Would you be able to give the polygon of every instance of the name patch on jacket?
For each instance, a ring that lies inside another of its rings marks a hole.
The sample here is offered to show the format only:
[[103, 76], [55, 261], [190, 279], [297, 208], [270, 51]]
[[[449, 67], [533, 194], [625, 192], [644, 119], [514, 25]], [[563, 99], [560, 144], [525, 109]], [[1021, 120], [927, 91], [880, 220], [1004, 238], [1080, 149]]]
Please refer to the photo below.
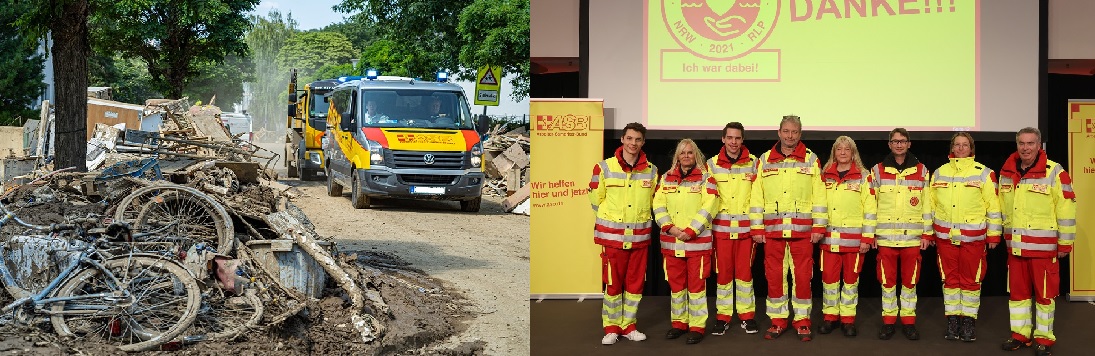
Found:
[[857, 182], [847, 183], [848, 190], [858, 192], [860, 191], [860, 183]]
[[969, 181], [965, 183], [965, 186], [970, 187], [980, 188], [981, 186], [981, 181]]
[[1043, 194], [1048, 194], [1048, 185], [1044, 184], [1032, 184], [1030, 190], [1031, 191]]
[[648, 180], [642, 180], [642, 188], [651, 188], [653, 185], [652, 180], [646, 179]]

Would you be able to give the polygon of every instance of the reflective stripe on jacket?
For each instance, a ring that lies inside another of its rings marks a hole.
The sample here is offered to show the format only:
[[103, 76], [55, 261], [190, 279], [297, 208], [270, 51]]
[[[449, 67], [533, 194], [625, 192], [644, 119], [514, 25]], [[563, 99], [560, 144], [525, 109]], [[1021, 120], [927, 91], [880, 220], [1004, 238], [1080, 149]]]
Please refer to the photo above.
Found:
[[1038, 161], [1021, 177], [1018, 168], [1018, 152], [1009, 157], [1001, 171], [1000, 184], [1000, 196], [1003, 215], [1004, 236], [1011, 255], [1029, 257], [1056, 257], [1058, 252], [1071, 252], [1076, 234], [1076, 197], [1071, 185], [1071, 176], [1057, 163], [1046, 159], [1045, 151], [1040, 151]]
[[[901, 170], [881, 162], [872, 168], [872, 186], [875, 190], [878, 207], [875, 235], [878, 246], [895, 247], [919, 247], [921, 238], [930, 238], [932, 217], [929, 188], [930, 174], [925, 166], [917, 161], [915, 165]], [[915, 160], [914, 155], [908, 154], [905, 160]]]
[[756, 178], [755, 156], [751, 155], [746, 147], [742, 146], [737, 161], [730, 162], [724, 147], [717, 156], [707, 160], [707, 167], [709, 175], [716, 181], [719, 197], [715, 215], [712, 223], [713, 235], [715, 239], [738, 239], [750, 237], [750, 222], [748, 212], [752, 185]]
[[622, 160], [622, 147], [616, 151], [615, 156], [600, 162], [594, 166], [591, 180], [589, 197], [596, 215], [594, 238], [594, 242], [600, 245], [623, 249], [631, 249], [646, 248], [649, 244], [650, 234], [652, 233], [651, 206], [658, 175], [657, 167], [646, 160], [645, 153], [641, 152], [634, 167], [630, 166]]
[[[690, 257], [710, 254], [713, 246], [712, 241], [711, 219], [718, 200], [718, 191], [714, 180], [698, 167], [694, 168], [683, 177], [679, 171], [668, 171], [659, 183], [653, 201], [653, 210], [656, 222], [660, 227], [660, 245], [663, 256]], [[687, 241], [682, 241], [667, 233], [672, 227], [676, 227], [692, 238]]]
[[825, 187], [821, 179], [821, 170], [817, 156], [800, 142], [794, 151], [785, 157], [779, 150], [779, 142], [770, 150], [765, 152], [757, 161], [758, 176], [751, 188], [750, 211], [751, 229], [753, 235], [763, 234], [767, 238], [808, 238], [813, 233], [823, 234], [828, 223], [825, 191]]
[[931, 178], [930, 191], [933, 208], [933, 227], [937, 243], [949, 243], [958, 245], [964, 242], [978, 241], [987, 239], [989, 243], [999, 243], [1002, 226], [1002, 220], [996, 186], [997, 182], [995, 174], [992, 170], [975, 161], [973, 157], [961, 158], [950, 157], [950, 162], [937, 169]]
[[840, 178], [835, 162], [823, 174], [826, 191], [829, 223], [825, 237], [821, 241], [821, 248], [834, 252], [858, 252], [861, 243], [871, 244], [874, 240], [877, 204], [874, 191], [871, 187], [872, 177], [865, 174], [854, 164], [842, 179]]

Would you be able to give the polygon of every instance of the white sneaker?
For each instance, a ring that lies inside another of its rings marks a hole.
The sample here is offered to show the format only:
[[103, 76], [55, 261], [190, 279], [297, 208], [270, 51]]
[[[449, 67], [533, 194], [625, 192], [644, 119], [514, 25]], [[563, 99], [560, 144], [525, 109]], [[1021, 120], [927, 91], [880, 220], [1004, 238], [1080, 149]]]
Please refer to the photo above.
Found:
[[637, 330], [633, 330], [633, 331], [629, 333], [624, 335], [624, 337], [625, 337], [632, 341], [642, 341], [647, 339], [646, 335], [642, 333]]
[[602, 339], [602, 345], [611, 345], [615, 344], [618, 340], [618, 334], [616, 333], [607, 333]]

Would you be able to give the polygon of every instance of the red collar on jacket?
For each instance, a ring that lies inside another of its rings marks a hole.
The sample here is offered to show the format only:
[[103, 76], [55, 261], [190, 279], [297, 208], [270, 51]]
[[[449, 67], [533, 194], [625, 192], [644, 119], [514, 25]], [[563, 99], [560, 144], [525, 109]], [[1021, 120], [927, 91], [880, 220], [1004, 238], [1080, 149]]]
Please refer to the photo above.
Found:
[[614, 155], [625, 172], [629, 172], [633, 170], [646, 170], [648, 163], [646, 156], [644, 152], [640, 150], [635, 166], [630, 166], [624, 159], [622, 155], [623, 147], [621, 146], [616, 150]]
[[800, 162], [805, 162], [806, 156], [806, 146], [800, 141], [791, 154], [785, 156], [780, 149], [781, 142], [777, 142], [773, 147], [768, 157], [768, 162], [771, 163], [783, 161], [787, 158], [790, 158]]
[[703, 178], [703, 173], [697, 165], [696, 167], [694, 167], [682, 177], [680, 169], [672, 169], [668, 172], [666, 172], [665, 178], [666, 182], [679, 182], [686, 181], [690, 182], [701, 181]]
[[850, 170], [845, 175], [843, 179], [840, 178], [839, 173], [837, 169], [838, 164], [834, 163], [823, 173], [826, 180], [831, 179], [838, 182], [841, 182], [845, 180], [859, 180], [862, 176], [862, 171], [854, 164], [852, 164]]
[[1044, 150], [1040, 150], [1038, 154], [1038, 158], [1034, 165], [1027, 171], [1026, 176], [1019, 176], [1019, 170], [1018, 163], [1020, 160], [1018, 152], [1013, 153], [1005, 162], [1003, 167], [1001, 170], [1001, 174], [1013, 177], [1016, 182], [1022, 178], [1028, 176], [1032, 178], [1044, 178], [1047, 173], [1046, 167], [1047, 163], [1047, 158]]
[[749, 163], [749, 150], [743, 144], [739, 153], [738, 159], [734, 162], [730, 162], [730, 159], [726, 152], [725, 145], [720, 151], [716, 164], [721, 167], [726, 168], [730, 168], [732, 165], [742, 163]]

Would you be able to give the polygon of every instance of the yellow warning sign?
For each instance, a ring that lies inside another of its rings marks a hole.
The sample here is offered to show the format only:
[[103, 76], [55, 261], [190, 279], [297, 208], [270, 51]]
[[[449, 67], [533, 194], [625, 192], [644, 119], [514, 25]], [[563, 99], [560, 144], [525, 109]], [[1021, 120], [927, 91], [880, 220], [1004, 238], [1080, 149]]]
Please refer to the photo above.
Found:
[[500, 93], [500, 80], [499, 76], [502, 72], [501, 66], [486, 65], [479, 68], [477, 72], [476, 91], [474, 105], [498, 106]]

